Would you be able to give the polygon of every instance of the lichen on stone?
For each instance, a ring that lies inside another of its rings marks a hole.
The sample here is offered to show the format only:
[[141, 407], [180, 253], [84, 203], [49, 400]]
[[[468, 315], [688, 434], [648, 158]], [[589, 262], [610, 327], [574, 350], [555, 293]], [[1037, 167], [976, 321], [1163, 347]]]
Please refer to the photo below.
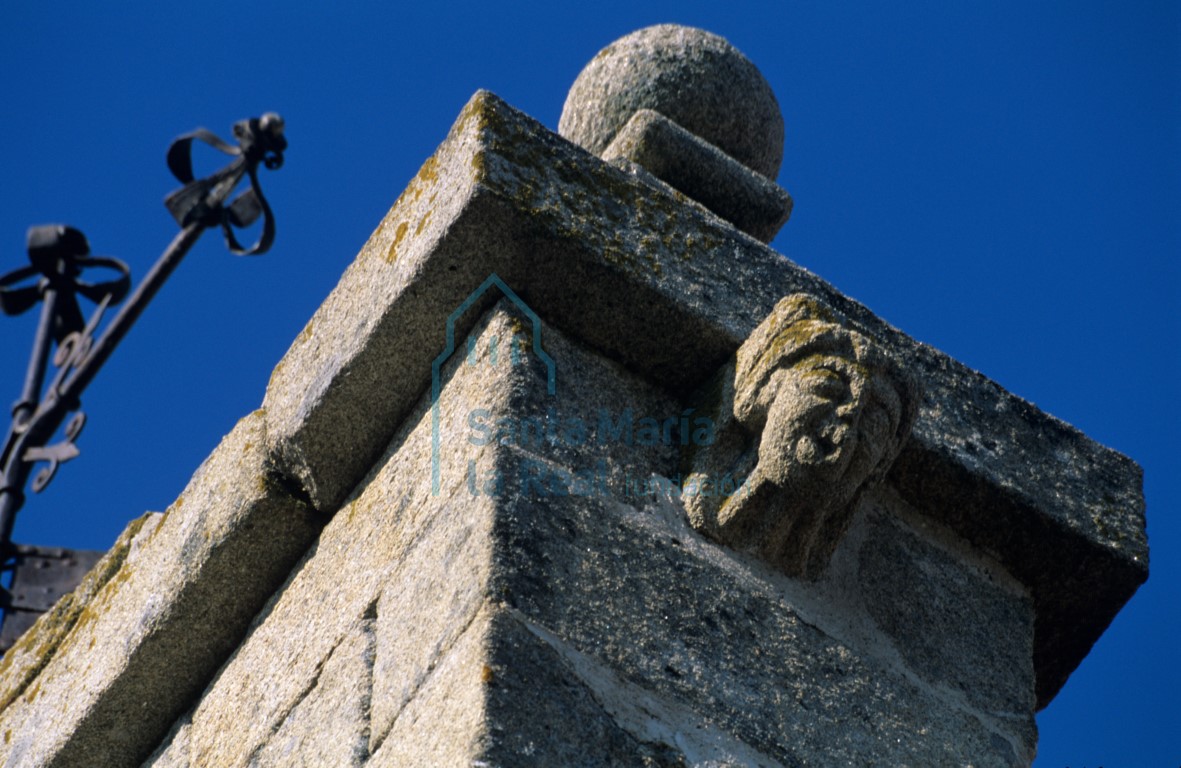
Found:
[[23, 694], [35, 695], [36, 679], [77, 627], [85, 623], [91, 606], [101, 591], [111, 583], [115, 588], [125, 580], [125, 562], [136, 537], [147, 523], [161, 514], [149, 512], [131, 522], [108, 552], [99, 560], [74, 591], [63, 596], [47, 613], [43, 614], [0, 660], [0, 713]]

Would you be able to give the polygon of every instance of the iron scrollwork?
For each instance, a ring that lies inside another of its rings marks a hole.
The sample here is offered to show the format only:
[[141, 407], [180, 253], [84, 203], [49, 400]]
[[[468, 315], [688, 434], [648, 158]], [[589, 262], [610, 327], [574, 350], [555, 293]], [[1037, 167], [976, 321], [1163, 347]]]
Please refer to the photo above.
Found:
[[[27, 239], [30, 264], [0, 277], [0, 311], [11, 316], [22, 314], [42, 303], [42, 316], [21, 397], [13, 407], [13, 420], [3, 454], [5, 469], [12, 462], [30, 463], [48, 462], [33, 479], [33, 492], [41, 492], [52, 479], [59, 465], [80, 454], [74, 443], [86, 422], [77, 402], [67, 402], [64, 385], [69, 375], [84, 361], [93, 344], [95, 332], [107, 308], [122, 302], [131, 288], [130, 268], [122, 261], [111, 257], [91, 256], [86, 238], [79, 230], [61, 225], [49, 225], [30, 228]], [[60, 403], [66, 411], [76, 411], [64, 431], [64, 439], [51, 445], [44, 442], [51, 435], [36, 420], [42, 403]], [[57, 371], [45, 394], [41, 395], [51, 341], [57, 345], [52, 361]], [[21, 486], [13, 488], [16, 473], [6, 471], [3, 491], [20, 496]], [[83, 279], [83, 274], [99, 270], [114, 272], [108, 279], [95, 282]], [[89, 320], [84, 320], [78, 297], [96, 304]], [[32, 439], [25, 437], [32, 429], [36, 436]]]
[[[29, 264], [0, 276], [0, 312], [18, 316], [41, 304], [41, 314], [20, 399], [14, 404], [12, 421], [0, 455], [0, 571], [16, 569], [18, 548], [11, 540], [15, 518], [25, 499], [24, 489], [35, 464], [44, 464], [31, 481], [33, 492], [43, 491], [62, 464], [80, 455], [76, 443], [87, 417], [80, 409], [82, 393], [160, 287], [207, 228], [220, 227], [232, 254], [255, 255], [269, 251], [275, 236], [274, 216], [259, 184], [258, 165], [274, 170], [281, 166], [287, 145], [282, 117], [272, 112], [234, 124], [234, 145], [201, 128], [174, 140], [167, 153], [168, 167], [184, 186], [165, 197], [165, 205], [182, 229], [133, 292], [129, 267], [119, 259], [92, 255], [84, 234], [71, 226], [51, 225], [30, 228], [27, 239]], [[234, 158], [226, 166], [204, 178], [195, 178], [192, 165], [193, 141], [204, 143]], [[235, 232], [256, 223], [262, 217], [259, 240], [244, 248]], [[23, 609], [0, 587], [0, 605], [6, 612]], [[122, 304], [120, 310], [99, 334], [107, 309]], [[95, 304], [88, 319], [83, 316], [80, 298]], [[231, 200], [234, 191], [245, 178], [250, 186]], [[44, 384], [51, 360], [56, 369], [48, 386]], [[51, 439], [65, 423], [62, 438], [54, 443]]]
[[[185, 186], [168, 196], [164, 202], [182, 228], [198, 220], [208, 227], [220, 226], [231, 252], [240, 255], [254, 255], [266, 252], [272, 244], [275, 230], [272, 212], [261, 190], [257, 176], [257, 167], [260, 163], [272, 171], [281, 167], [287, 143], [284, 134], [284, 120], [276, 113], [268, 113], [260, 117], [238, 122], [232, 127], [239, 146], [232, 146], [205, 129], [198, 129], [175, 140], [168, 150], [167, 160], [170, 171]], [[236, 158], [228, 166], [204, 179], [195, 179], [192, 168], [193, 141], [199, 141]], [[259, 241], [245, 249], [238, 241], [233, 229], [249, 227], [262, 214], [263, 228]], [[228, 205], [224, 204], [233, 188], [240, 182], [244, 175], [249, 177], [250, 187]]]

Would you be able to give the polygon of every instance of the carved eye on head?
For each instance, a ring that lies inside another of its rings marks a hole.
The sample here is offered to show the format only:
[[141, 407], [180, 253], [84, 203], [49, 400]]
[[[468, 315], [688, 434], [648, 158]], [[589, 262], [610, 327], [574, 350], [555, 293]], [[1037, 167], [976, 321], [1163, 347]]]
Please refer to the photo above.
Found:
[[815, 358], [800, 365], [796, 369], [801, 378], [801, 382], [810, 394], [839, 403], [848, 401], [852, 394], [852, 376], [842, 359], [830, 356]]

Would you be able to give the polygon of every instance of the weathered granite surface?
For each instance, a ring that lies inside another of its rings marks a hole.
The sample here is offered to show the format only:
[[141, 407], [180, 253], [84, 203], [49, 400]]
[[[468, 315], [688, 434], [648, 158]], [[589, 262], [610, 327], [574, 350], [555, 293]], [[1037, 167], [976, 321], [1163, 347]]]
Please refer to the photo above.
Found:
[[[1118, 610], [1147, 576], [1147, 554], [1140, 469], [1128, 458], [1103, 447], [943, 354], [908, 337], [812, 274], [698, 208], [574, 147], [487, 92], [479, 92], [465, 108], [447, 139], [409, 186], [276, 369], [267, 392], [268, 444], [283, 470], [305, 487], [318, 509], [334, 510], [371, 466], [415, 401], [429, 385], [431, 359], [446, 346], [446, 316], [493, 272], [505, 279], [545, 320], [674, 393], [689, 393], [724, 362], [782, 296], [799, 291], [819, 297], [879, 341], [917, 376], [925, 396], [911, 438], [891, 473], [903, 497], [1012, 569], [1032, 591], [1039, 616], [1036, 645], [1040, 707], [1049, 701]], [[459, 338], [471, 327], [462, 317], [454, 327]]]
[[[464, 344], [443, 369], [440, 404], [440, 494], [431, 493], [432, 418], [427, 394], [279, 593], [258, 616], [249, 635], [148, 766], [266, 765], [294, 744], [310, 744], [309, 712], [342, 723], [337, 765], [443, 765], [792, 765], [841, 763], [1023, 765], [1034, 746], [1031, 606], [1021, 587], [985, 558], [963, 565], [953, 536], [942, 542], [898, 519], [901, 500], [874, 496], [865, 505], [834, 569], [816, 590], [700, 537], [689, 525], [678, 500], [663, 489], [676, 476], [681, 434], [670, 428], [670, 442], [615, 435], [620, 407], [655, 417], [683, 412], [679, 400], [545, 326], [543, 346], [557, 364], [557, 392], [547, 393], [547, 367], [530, 352], [528, 319], [504, 301], [477, 323], [471, 355]], [[877, 579], [880, 560], [893, 557], [889, 567], [941, 595], [950, 579], [982, 609], [955, 627], [921, 616], [909, 630], [930, 629], [935, 650], [950, 638], [991, 650], [1013, 664], [977, 693], [975, 674], [895, 649], [903, 638], [888, 620], [908, 597], [864, 593], [860, 579]], [[915, 560], [895, 556], [905, 546], [921, 553]], [[348, 666], [352, 686], [332, 682]], [[576, 439], [576, 422], [590, 427]]]
[[[1036, 746], [1033, 711], [1048, 702], [1148, 571], [1140, 475], [1136, 465], [915, 340], [621, 156], [618, 168], [562, 139], [490, 94], [479, 92], [273, 372], [263, 405], [221, 444], [167, 514], [138, 521], [77, 593], [58, 606], [0, 665], [0, 758], [8, 765], [149, 765], [159, 766], [334, 765], [796, 765], [841, 763], [1027, 765]], [[924, 394], [910, 437], [883, 481], [856, 498], [826, 560], [802, 581], [694, 530], [678, 493], [707, 384], [783, 296], [798, 293], [821, 300], [916, 379]], [[528, 339], [543, 320], [545, 359]], [[720, 151], [736, 155], [741, 147], [714, 136]], [[702, 137], [691, 115], [676, 122]]]
[[700, 29], [671, 24], [647, 27], [620, 38], [599, 52], [578, 76], [567, 97], [559, 123], [559, 133], [597, 156], [602, 153], [637, 110], [648, 109], [658, 112], [770, 180], [776, 179], [782, 158], [784, 138], [783, 118], [775, 94], [756, 66], [724, 38]]
[[[0, 669], [0, 684], [8, 703], [0, 713], [0, 762], [7, 766], [132, 766], [147, 756], [240, 640], [248, 623], [312, 540], [323, 520], [284, 487], [267, 465], [262, 413], [245, 417], [202, 466], [168, 512], [134, 522], [114, 550], [72, 597], [42, 619], [20, 640]], [[32, 666], [40, 669], [35, 678], [27, 676]]]
[[951, 538], [918, 520], [908, 506], [887, 489], [878, 495], [856, 536], [861, 540], [846, 549], [857, 554], [857, 564], [844, 566], [846, 571], [857, 574], [856, 590], [851, 590], [906, 663], [932, 684], [943, 685], [978, 709], [1015, 720], [1033, 708], [1033, 610], [1027, 595], [1011, 577], [963, 547], [944, 546]]
[[45, 614], [38, 618], [34, 625], [0, 660], [0, 711], [4, 710], [25, 691], [54, 656], [62, 643], [83, 617], [85, 610], [111, 579], [117, 575], [131, 552], [148, 538], [162, 517], [161, 513], [146, 513], [129, 524], [114, 544], [71, 593], [65, 595]]
[[644, 109], [637, 111], [602, 152], [601, 157], [609, 162], [622, 157], [638, 164], [658, 178], [762, 242], [770, 242], [789, 218], [793, 203], [789, 194], [774, 182], [742, 165], [716, 147], [653, 110]]

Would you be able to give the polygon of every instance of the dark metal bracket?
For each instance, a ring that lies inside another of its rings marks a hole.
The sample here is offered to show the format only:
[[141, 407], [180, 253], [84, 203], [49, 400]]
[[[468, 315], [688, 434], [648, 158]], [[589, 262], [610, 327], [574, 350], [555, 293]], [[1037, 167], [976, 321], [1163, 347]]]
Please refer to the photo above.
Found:
[[20, 573], [20, 578], [10, 591], [5, 589], [0, 595], [0, 608], [4, 609], [5, 617], [0, 633], [0, 650], [7, 651], [43, 612], [47, 612], [64, 595], [72, 591], [105, 553], [99, 551], [23, 546], [17, 545], [12, 548], [12, 560], [8, 568]]

